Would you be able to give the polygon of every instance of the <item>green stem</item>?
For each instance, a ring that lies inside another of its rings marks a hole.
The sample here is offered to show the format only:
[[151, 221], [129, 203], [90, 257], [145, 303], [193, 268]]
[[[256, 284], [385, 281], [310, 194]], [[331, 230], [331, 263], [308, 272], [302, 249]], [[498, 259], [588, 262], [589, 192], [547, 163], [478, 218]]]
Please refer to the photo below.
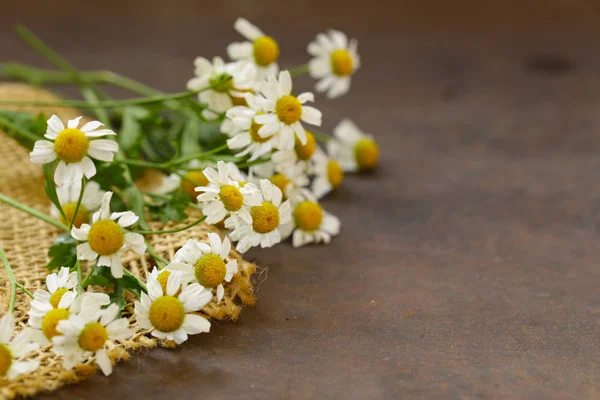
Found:
[[81, 263], [79, 259], [77, 259], [76, 262], [76, 268], [78, 281], [79, 283], [77, 289], [79, 294], [81, 294], [83, 291], [83, 287], [82, 272]]
[[81, 188], [77, 202], [72, 218], [69, 224], [69, 230], [71, 230], [72, 229], [80, 207], [83, 196], [86, 183], [86, 179], [87, 178], [83, 177], [81, 183]]
[[6, 129], [9, 129], [21, 136], [35, 142], [44, 138], [36, 135], [32, 132], [19, 126], [8, 119], [0, 116], [0, 126], [2, 126]]
[[149, 231], [133, 231], [135, 232], [144, 235], [163, 234], [167, 234], [180, 232], [188, 229], [196, 225], [197, 225], [206, 219], [206, 216], [204, 216], [190, 224], [180, 228], [176, 228], [167, 230]]
[[126, 269], [123, 269], [125, 275], [127, 275], [130, 277], [131, 277], [136, 280], [139, 286], [146, 292], [147, 292], [147, 288], [145, 284], [136, 276]]
[[69, 228], [60, 222], [38, 211], [15, 200], [11, 198], [0, 193], [0, 201], [22, 211], [27, 213], [64, 231], [69, 232]]
[[156, 262], [158, 265], [159, 269], [161, 269], [165, 266], [169, 264], [168, 260], [165, 259], [159, 255], [158, 254], [147, 240], [146, 239], [147, 250], [148, 252]]
[[290, 75], [293, 77], [299, 76], [305, 74], [309, 72], [309, 69], [308, 64], [305, 64], [289, 69]]
[[141, 160], [122, 159], [116, 161], [124, 164], [131, 165], [148, 168], [165, 169], [169, 169], [180, 164], [182, 164], [191, 160], [205, 158], [221, 151], [227, 149], [227, 145], [221, 146], [206, 152], [198, 153], [193, 154], [176, 159], [161, 163], [154, 162]]
[[[95, 267], [91, 267], [89, 271], [86, 276], [80, 284], [82, 288], [85, 288], [87, 285], [87, 283], [91, 278], [94, 271]], [[78, 261], [79, 263], [79, 260]]]
[[11, 294], [9, 306], [9, 313], [13, 313], [16, 300], [16, 288], [18, 287], [22, 289], [29, 297], [33, 298], [33, 294], [29, 290], [25, 289], [23, 285], [18, 282], [17, 281], [13, 270], [1, 245], [0, 246], [0, 258], [1, 258], [9, 278], [11, 282]]

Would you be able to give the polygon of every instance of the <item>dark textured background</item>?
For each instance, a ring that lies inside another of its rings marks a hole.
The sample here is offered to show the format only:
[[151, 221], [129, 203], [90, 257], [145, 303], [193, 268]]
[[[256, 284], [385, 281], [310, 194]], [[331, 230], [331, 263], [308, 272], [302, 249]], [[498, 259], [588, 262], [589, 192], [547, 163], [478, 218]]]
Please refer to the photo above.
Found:
[[[326, 200], [326, 206], [343, 220], [343, 233], [330, 245], [293, 249], [287, 245], [249, 255], [268, 270], [268, 279], [259, 287], [257, 307], [246, 309], [238, 323], [215, 323], [211, 334], [197, 336], [174, 351], [154, 350], [118, 367], [109, 379], [99, 375], [82, 384], [67, 388], [43, 398], [234, 398], [324, 399], [471, 398], [597, 398], [600, 381], [598, 330], [600, 319], [600, 252], [598, 231], [600, 204], [599, 69], [600, 3], [596, 1], [370, 1], [161, 1], [35, 2], [9, 0], [0, 13], [0, 59], [45, 64], [10, 33], [15, 22], [25, 23], [82, 69], [112, 69], [169, 91], [180, 91], [191, 74], [194, 56], [224, 54], [225, 44], [238, 39], [231, 26], [237, 15], [246, 16], [282, 43], [282, 65], [292, 67], [306, 61], [305, 46], [316, 33], [333, 26], [358, 38], [363, 67], [355, 77], [351, 94], [331, 103], [318, 98], [327, 130], [348, 114], [362, 127], [375, 135], [382, 149], [381, 167], [375, 174], [349, 177], [340, 191]], [[305, 77], [298, 84], [308, 89], [313, 83]]]

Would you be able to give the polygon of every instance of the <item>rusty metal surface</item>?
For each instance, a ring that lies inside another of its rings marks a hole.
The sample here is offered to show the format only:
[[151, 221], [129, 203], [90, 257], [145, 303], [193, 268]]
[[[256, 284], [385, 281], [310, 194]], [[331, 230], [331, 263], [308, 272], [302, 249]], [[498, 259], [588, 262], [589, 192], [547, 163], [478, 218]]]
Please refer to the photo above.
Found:
[[[259, 286], [257, 307], [244, 310], [240, 322], [215, 324], [210, 334], [197, 336], [176, 350], [153, 350], [117, 367], [111, 378], [98, 377], [42, 398], [162, 398], [300, 399], [311, 398], [386, 399], [409, 398], [527, 398], [578, 399], [599, 397], [600, 252], [598, 228], [600, 207], [600, 97], [599, 16], [597, 2], [464, 2], [467, 6], [436, 8], [444, 2], [373, 3], [353, 2], [261, 2], [259, 13], [254, 2], [233, 1], [203, 5], [190, 1], [159, 3], [110, 1], [101, 6], [77, 4], [39, 6], [33, 16], [21, 5], [0, 15], [1, 59], [38, 60], [9, 34], [9, 26], [17, 20], [28, 24], [82, 68], [112, 69], [174, 92], [181, 89], [191, 73], [193, 56], [224, 53], [224, 46], [236, 37], [229, 26], [238, 13], [249, 17], [282, 42], [282, 55], [290, 67], [303, 61], [305, 45], [317, 31], [334, 26], [359, 38], [364, 67], [354, 81], [352, 94], [332, 103], [318, 99], [328, 130], [342, 117], [350, 114], [358, 124], [375, 135], [382, 149], [381, 168], [374, 174], [348, 177], [340, 191], [326, 200], [326, 206], [343, 220], [343, 233], [329, 245], [294, 249], [287, 245], [271, 250], [250, 252], [250, 258], [269, 268], [267, 280]], [[313, 83], [306, 77], [298, 83], [306, 89]]]

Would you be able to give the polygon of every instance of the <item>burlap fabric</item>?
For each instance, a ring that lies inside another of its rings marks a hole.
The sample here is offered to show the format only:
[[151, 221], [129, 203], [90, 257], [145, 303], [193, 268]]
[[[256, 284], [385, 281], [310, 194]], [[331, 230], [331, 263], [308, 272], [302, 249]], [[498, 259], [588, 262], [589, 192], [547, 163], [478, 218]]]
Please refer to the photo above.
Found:
[[[47, 250], [60, 231], [46, 223], [0, 202], [0, 241], [19, 281], [32, 291], [43, 287], [47, 271], [45, 266], [48, 262]], [[28, 152], [0, 131], [0, 191], [4, 194], [48, 214], [50, 203], [43, 191], [43, 178], [40, 166], [29, 163]], [[40, 368], [33, 373], [11, 382], [0, 378], [0, 394], [2, 398], [31, 395], [45, 391], [52, 391], [64, 385], [82, 380], [96, 372], [95, 364], [91, 362], [80, 365], [71, 371], [62, 370], [60, 358], [52, 352], [49, 346], [29, 357], [40, 361]], [[252, 288], [251, 276], [255, 271], [255, 266], [243, 260], [233, 249], [229, 257], [237, 258], [240, 271], [225, 288], [225, 296], [219, 304], [214, 301], [207, 305], [202, 313], [208, 317], [220, 320], [237, 320], [243, 305], [252, 305], [255, 301]], [[205, 240], [209, 232], [219, 232], [213, 227], [203, 223], [185, 231], [167, 235], [153, 235], [148, 237], [151, 244], [162, 257], [169, 259], [190, 238]], [[110, 343], [109, 355], [114, 362], [128, 358], [128, 353], [141, 348], [150, 348], [159, 345], [169, 347], [174, 343], [158, 340], [144, 333], [139, 333], [129, 340]], [[0, 84], [0, 100], [51, 100], [56, 99], [52, 94], [34, 87], [18, 84]], [[129, 251], [124, 258], [124, 266], [143, 279], [153, 266], [151, 258], [141, 258]], [[55, 113], [65, 120], [81, 115], [78, 111], [67, 108], [52, 108], [12, 107], [18, 109], [35, 112], [43, 112], [48, 115]], [[0, 314], [4, 314], [9, 302], [10, 284], [5, 269], [0, 267]], [[18, 293], [15, 312], [20, 330], [25, 324], [30, 301], [26, 295]], [[131, 325], [136, 322], [132, 315], [134, 298], [129, 296], [126, 309]], [[175, 225], [152, 223], [151, 228], [155, 230], [168, 228]], [[198, 212], [194, 209], [185, 225], [198, 218]]]

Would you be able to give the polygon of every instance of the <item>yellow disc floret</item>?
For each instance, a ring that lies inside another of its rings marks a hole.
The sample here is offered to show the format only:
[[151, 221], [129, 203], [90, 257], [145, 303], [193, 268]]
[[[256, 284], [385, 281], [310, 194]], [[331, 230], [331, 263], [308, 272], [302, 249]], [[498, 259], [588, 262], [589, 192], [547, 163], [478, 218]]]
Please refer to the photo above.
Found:
[[225, 185], [220, 188], [219, 196], [226, 210], [232, 212], [237, 211], [241, 209], [244, 201], [244, 197], [240, 191], [236, 186], [230, 185]]
[[258, 233], [263, 234], [271, 232], [276, 229], [279, 225], [280, 218], [279, 211], [272, 203], [268, 202], [264, 202], [259, 206], [255, 206], [251, 208], [250, 212], [252, 219], [252, 226], [254, 231]]
[[292, 181], [286, 175], [282, 174], [277, 174], [270, 178], [271, 183], [272, 183], [280, 189], [283, 195], [283, 198], [285, 198], [286, 189], [287, 185], [291, 183]]
[[94, 352], [103, 348], [108, 338], [108, 334], [107, 330], [101, 323], [97, 322], [93, 322], [87, 324], [82, 330], [78, 338], [78, 344], [80, 348], [86, 351]]
[[12, 364], [13, 358], [9, 348], [5, 344], [1, 343], [0, 344], [0, 377], [5, 376], [9, 370]]
[[[63, 224], [69, 225], [74, 216], [75, 210], [77, 207], [77, 203], [68, 203], [62, 206], [63, 211], [67, 219], [66, 219], [61, 215], [60, 219]], [[78, 209], [76, 217], [75, 217], [73, 225], [78, 228], [84, 223], [87, 223], [89, 220], [89, 213], [87, 209], [81, 204]]]
[[115, 254], [120, 250], [124, 243], [124, 234], [120, 226], [116, 222], [106, 219], [98, 221], [92, 225], [88, 235], [88, 241], [92, 250], [101, 255], [106, 256]]
[[66, 309], [60, 308], [56, 308], [51, 310], [43, 317], [41, 330], [45, 337], [50, 340], [55, 336], [61, 334], [56, 330], [59, 321], [68, 319], [70, 312]]
[[253, 41], [253, 53], [256, 64], [260, 66], [265, 67], [277, 61], [279, 57], [279, 50], [278, 43], [272, 38], [268, 36], [263, 36]]
[[253, 121], [249, 131], [250, 135], [252, 141], [258, 143], [264, 143], [271, 139], [272, 136], [264, 137], [264, 138], [258, 134], [258, 131], [264, 126]]
[[354, 152], [355, 158], [360, 169], [371, 169], [375, 168], [378, 162], [379, 154], [379, 150], [377, 144], [373, 140], [365, 138], [358, 141], [354, 148]]
[[303, 201], [296, 206], [293, 214], [294, 220], [296, 224], [301, 230], [309, 232], [317, 230], [320, 226], [322, 221], [323, 215], [322, 209], [319, 204], [309, 201]]
[[329, 182], [334, 189], [340, 186], [343, 180], [344, 176], [344, 172], [339, 163], [335, 160], [331, 159], [327, 164], [327, 177]]
[[67, 162], [79, 162], [86, 156], [89, 146], [89, 140], [81, 130], [69, 128], [60, 132], [56, 138], [54, 144], [54, 150], [60, 159]]
[[287, 95], [282, 97], [277, 101], [276, 106], [276, 113], [280, 121], [288, 125], [295, 123], [299, 121], [302, 115], [302, 105], [299, 100], [295, 97], [291, 95]]
[[68, 292], [68, 289], [64, 288], [59, 288], [61, 289], [56, 290], [50, 297], [49, 301], [53, 308], [58, 308], [58, 306], [64, 294]]
[[195, 188], [199, 186], [207, 186], [209, 182], [205, 176], [202, 171], [197, 170], [193, 170], [187, 172], [184, 177], [181, 181], [180, 186], [182, 191], [187, 194], [191, 199], [195, 199], [200, 193], [195, 191]]
[[175, 297], [166, 295], [168, 296], [163, 296], [155, 300], [151, 305], [149, 311], [149, 320], [156, 329], [162, 332], [173, 332], [179, 329], [183, 324], [185, 317], [185, 313], [183, 303]]
[[311, 159], [316, 149], [316, 141], [311, 132], [305, 131], [307, 139], [304, 145], [300, 142], [299, 138], [296, 135], [295, 142], [295, 151], [297, 156], [300, 160], [307, 161]]
[[343, 77], [351, 75], [353, 71], [354, 63], [353, 59], [351, 55], [347, 50], [343, 49], [339, 49], [334, 51], [331, 55], [331, 61], [332, 71], [335, 75]]
[[218, 254], [205, 254], [196, 262], [195, 269], [195, 276], [201, 286], [208, 288], [214, 288], [224, 281], [226, 274], [226, 266], [224, 261]]

